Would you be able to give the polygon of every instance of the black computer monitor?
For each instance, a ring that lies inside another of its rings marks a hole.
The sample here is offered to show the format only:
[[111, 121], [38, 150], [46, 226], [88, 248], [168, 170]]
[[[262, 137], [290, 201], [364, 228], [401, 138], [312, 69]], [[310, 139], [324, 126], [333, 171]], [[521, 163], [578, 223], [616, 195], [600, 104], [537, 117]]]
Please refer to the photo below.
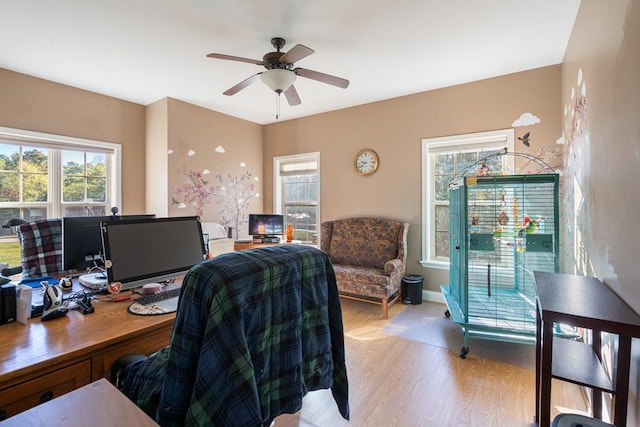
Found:
[[64, 217], [62, 219], [62, 247], [63, 271], [80, 271], [89, 269], [93, 267], [103, 267], [103, 259], [104, 255], [101, 230], [100, 226], [103, 221], [114, 220], [119, 220], [151, 219], [156, 217], [152, 214], [144, 215], [102, 216]]
[[206, 252], [199, 217], [175, 217], [171, 218], [159, 218], [154, 220], [106, 221], [102, 223], [102, 234], [105, 251], [105, 264], [109, 283], [121, 282], [123, 289], [129, 289], [149, 283], [158, 282], [182, 276], [193, 266], [206, 259]]
[[249, 219], [248, 223], [249, 229], [249, 235], [256, 236], [278, 236], [284, 234], [284, 216], [280, 214], [249, 214]]

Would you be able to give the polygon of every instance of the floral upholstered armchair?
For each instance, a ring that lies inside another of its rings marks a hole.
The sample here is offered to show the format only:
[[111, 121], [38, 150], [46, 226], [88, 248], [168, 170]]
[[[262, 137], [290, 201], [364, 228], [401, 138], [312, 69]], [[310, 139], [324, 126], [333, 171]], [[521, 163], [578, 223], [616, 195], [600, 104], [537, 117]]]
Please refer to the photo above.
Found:
[[321, 227], [321, 250], [328, 254], [333, 264], [340, 295], [344, 297], [382, 305], [382, 318], [388, 318], [388, 307], [401, 298], [401, 284], [406, 268], [408, 223], [390, 219], [363, 217], [356, 217], [322, 222]]

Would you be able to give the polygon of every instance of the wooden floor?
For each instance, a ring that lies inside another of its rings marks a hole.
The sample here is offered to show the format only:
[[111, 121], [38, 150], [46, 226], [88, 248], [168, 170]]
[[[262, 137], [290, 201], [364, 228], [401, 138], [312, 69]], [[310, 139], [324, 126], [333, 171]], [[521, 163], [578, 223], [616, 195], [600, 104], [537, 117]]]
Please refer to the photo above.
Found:
[[[531, 370], [471, 355], [466, 359], [459, 358], [459, 349], [451, 350], [384, 334], [382, 328], [406, 307], [397, 303], [390, 308], [389, 320], [380, 320], [380, 306], [342, 299], [351, 414], [351, 421], [342, 420], [329, 390], [310, 392], [305, 399], [302, 410], [296, 414], [279, 416], [275, 422], [275, 427], [323, 427], [346, 426], [366, 427], [417, 426], [455, 427], [459, 426], [526, 427], [532, 426], [535, 403], [535, 372]], [[578, 387], [564, 382], [553, 380], [552, 392], [553, 416], [563, 407], [585, 411], [583, 393]], [[425, 309], [444, 313], [444, 305], [424, 302]]]

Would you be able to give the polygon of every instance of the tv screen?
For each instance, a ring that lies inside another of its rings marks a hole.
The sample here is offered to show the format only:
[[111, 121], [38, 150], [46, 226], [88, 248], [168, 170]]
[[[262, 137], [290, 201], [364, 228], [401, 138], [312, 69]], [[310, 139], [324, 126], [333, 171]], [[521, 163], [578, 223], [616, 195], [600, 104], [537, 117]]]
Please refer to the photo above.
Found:
[[118, 220], [147, 219], [156, 217], [152, 214], [147, 215], [102, 216], [62, 217], [62, 232], [63, 236], [62, 243], [63, 247], [62, 252], [63, 263], [62, 268], [65, 271], [76, 271], [85, 270], [95, 267], [103, 267], [104, 256], [101, 230], [100, 226], [102, 222], [114, 219]]
[[109, 283], [121, 282], [124, 289], [129, 289], [149, 283], [163, 281], [184, 275], [194, 265], [206, 259], [206, 254], [199, 217], [174, 217], [151, 220], [112, 221], [102, 222], [102, 233], [105, 250], [107, 277]]
[[257, 236], [261, 235], [268, 236], [276, 236], [284, 234], [284, 216], [276, 214], [249, 214], [249, 235]]

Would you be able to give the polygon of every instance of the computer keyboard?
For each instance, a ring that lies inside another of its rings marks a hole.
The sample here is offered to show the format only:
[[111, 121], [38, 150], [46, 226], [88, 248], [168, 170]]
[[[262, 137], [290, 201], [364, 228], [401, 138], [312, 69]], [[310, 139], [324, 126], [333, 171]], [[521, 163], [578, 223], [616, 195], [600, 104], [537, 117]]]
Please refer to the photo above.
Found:
[[142, 305], [148, 305], [153, 303], [157, 303], [165, 300], [178, 297], [180, 292], [180, 287], [168, 290], [149, 295], [146, 295], [136, 299], [135, 302]]

